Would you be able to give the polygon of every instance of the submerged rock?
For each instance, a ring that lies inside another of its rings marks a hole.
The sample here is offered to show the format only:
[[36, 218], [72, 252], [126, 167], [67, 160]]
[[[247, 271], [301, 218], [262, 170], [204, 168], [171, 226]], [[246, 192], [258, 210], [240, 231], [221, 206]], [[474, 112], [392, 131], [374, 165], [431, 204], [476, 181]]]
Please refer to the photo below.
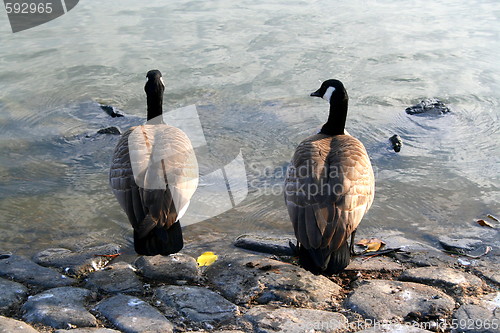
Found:
[[38, 264], [57, 268], [72, 276], [81, 276], [100, 269], [106, 266], [113, 259], [115, 255], [119, 254], [121, 249], [120, 245], [114, 244], [105, 244], [107, 245], [98, 246], [74, 252], [68, 249], [60, 248], [53, 248], [42, 251], [36, 254], [32, 259]]
[[103, 128], [97, 131], [97, 134], [107, 134], [116, 135], [120, 135], [122, 134], [121, 130], [117, 127], [116, 126], [113, 126], [109, 127]]
[[171, 285], [161, 287], [155, 290], [155, 296], [161, 303], [174, 308], [189, 320], [196, 322], [203, 322], [213, 324], [218, 324], [226, 322], [234, 321], [237, 313], [238, 315], [238, 307], [218, 294], [206, 288], [194, 286], [175, 286]]
[[434, 98], [429, 98], [422, 101], [413, 106], [409, 107], [405, 109], [406, 113], [411, 115], [420, 114], [432, 114], [436, 115], [443, 114], [450, 112], [450, 110], [443, 102], [438, 99]]
[[299, 308], [276, 308], [268, 306], [258, 306], [251, 309], [245, 314], [244, 318], [252, 332], [267, 333], [292, 333], [315, 332], [334, 332], [346, 328], [348, 321], [346, 317], [340, 313], [327, 311]]
[[294, 242], [295, 238], [291, 236], [266, 235], [262, 234], [253, 233], [251, 234], [246, 234], [238, 236], [233, 244], [237, 247], [242, 248], [249, 250], [277, 255], [290, 256], [295, 255], [289, 244], [290, 242]]
[[102, 314], [108, 320], [118, 329], [125, 333], [138, 333], [142, 332], [155, 333], [173, 333], [173, 324], [155, 308], [141, 299], [126, 295], [120, 294], [104, 300], [97, 304], [95, 310]]
[[341, 287], [322, 275], [315, 275], [297, 266], [275, 260], [252, 257], [244, 258], [230, 258], [220, 259], [212, 265], [207, 268], [206, 275], [209, 283], [225, 297], [236, 304], [247, 304], [254, 302], [261, 304], [266, 304], [272, 302], [277, 302], [300, 307], [308, 307], [320, 309], [328, 309], [334, 305], [341, 291]]
[[134, 266], [138, 269], [139, 273], [145, 277], [156, 281], [177, 283], [181, 281], [190, 282], [195, 282], [199, 280], [200, 274], [196, 261], [193, 257], [179, 253], [166, 256], [159, 255], [153, 256], [142, 256], [136, 259]]
[[9, 256], [4, 256], [4, 259], [0, 259], [0, 276], [9, 278], [19, 282], [41, 287], [48, 288], [67, 286], [77, 282], [73, 279], [61, 274], [54, 270], [46, 267], [41, 266], [22, 256], [14, 255]]
[[113, 106], [100, 104], [101, 109], [107, 113], [110, 116], [114, 118], [117, 117], [124, 117], [125, 115], [122, 111], [114, 107]]
[[88, 311], [84, 307], [84, 301], [92, 294], [89, 290], [81, 288], [67, 287], [61, 287], [48, 290], [29, 298], [27, 302], [23, 305], [22, 309], [25, 313], [22, 318], [28, 322], [46, 325], [56, 328], [86, 327], [97, 326], [96, 318]]
[[28, 294], [28, 289], [24, 286], [16, 282], [11, 281], [0, 278], [0, 291], [1, 289], [0, 298], [0, 313], [5, 313], [14, 307], [19, 306], [27, 298]]
[[345, 306], [350, 309], [360, 314], [367, 319], [380, 321], [389, 320], [394, 320], [401, 321], [408, 317], [418, 313], [421, 318], [428, 318], [445, 317], [452, 313], [455, 306], [455, 301], [449, 296], [435, 288], [417, 283], [385, 280], [370, 280], [365, 282], [353, 291], [345, 301]]
[[402, 141], [400, 136], [396, 134], [389, 138], [389, 140], [391, 143], [392, 147], [395, 152], [400, 152], [402, 145]]

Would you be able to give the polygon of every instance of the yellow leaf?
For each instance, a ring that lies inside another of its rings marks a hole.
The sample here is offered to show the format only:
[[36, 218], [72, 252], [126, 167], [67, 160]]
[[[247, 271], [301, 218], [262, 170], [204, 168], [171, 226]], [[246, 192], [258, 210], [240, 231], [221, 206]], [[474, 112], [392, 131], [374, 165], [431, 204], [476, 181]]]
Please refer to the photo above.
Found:
[[204, 252], [204, 253], [200, 255], [197, 259], [197, 262], [199, 266], [208, 266], [214, 263], [218, 258], [219, 257], [212, 252]]
[[370, 238], [372, 239], [363, 239], [357, 242], [356, 245], [358, 245], [366, 247], [365, 252], [374, 252], [382, 249], [386, 244], [382, 240], [374, 238]]

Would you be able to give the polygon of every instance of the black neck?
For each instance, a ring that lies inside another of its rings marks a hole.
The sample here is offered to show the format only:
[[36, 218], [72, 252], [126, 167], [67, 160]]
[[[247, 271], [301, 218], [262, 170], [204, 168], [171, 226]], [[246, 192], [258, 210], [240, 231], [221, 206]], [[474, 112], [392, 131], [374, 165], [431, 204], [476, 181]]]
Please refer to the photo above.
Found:
[[343, 135], [344, 133], [347, 114], [348, 104], [348, 100], [347, 98], [339, 102], [330, 104], [330, 110], [328, 120], [323, 126], [320, 132], [321, 134], [332, 135], [330, 136], [339, 135]]
[[147, 119], [148, 121], [157, 117], [161, 116], [163, 111], [162, 108], [163, 97], [161, 92], [157, 92], [148, 94], [147, 97]]

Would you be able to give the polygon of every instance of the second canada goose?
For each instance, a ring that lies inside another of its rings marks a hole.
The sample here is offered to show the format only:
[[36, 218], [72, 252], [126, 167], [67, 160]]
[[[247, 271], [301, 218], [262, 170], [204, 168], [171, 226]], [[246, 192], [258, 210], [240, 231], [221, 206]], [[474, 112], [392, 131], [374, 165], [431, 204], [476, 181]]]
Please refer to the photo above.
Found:
[[[354, 234], [362, 218], [371, 206], [374, 196], [374, 174], [368, 155], [362, 143], [344, 131], [348, 107], [348, 95], [342, 83], [337, 80], [327, 80], [310, 96], [321, 97], [330, 103], [330, 110], [328, 120], [323, 126], [318, 134], [306, 138], [297, 147], [287, 172], [285, 183], [285, 199], [298, 243], [299, 260], [303, 267], [312, 271], [331, 274], [340, 272], [348, 265], [353, 248]], [[351, 235], [350, 247], [347, 241]]]
[[152, 70], [147, 73], [147, 81], [144, 88], [147, 96], [147, 118], [148, 122], [144, 125], [130, 128], [121, 137], [115, 149], [110, 172], [110, 185], [118, 201], [125, 212], [134, 230], [134, 246], [136, 253], [144, 255], [171, 254], [180, 251], [183, 246], [182, 232], [179, 220], [186, 210], [198, 184], [198, 166], [191, 142], [184, 132], [176, 128], [163, 123], [162, 116], [163, 93], [165, 88], [161, 73], [157, 70]]

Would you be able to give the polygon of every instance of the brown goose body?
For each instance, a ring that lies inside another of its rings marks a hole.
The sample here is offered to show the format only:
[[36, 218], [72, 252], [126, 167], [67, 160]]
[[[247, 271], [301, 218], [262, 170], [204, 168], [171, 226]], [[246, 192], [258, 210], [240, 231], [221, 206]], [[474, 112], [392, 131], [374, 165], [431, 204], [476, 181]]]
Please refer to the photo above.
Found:
[[[150, 80], [155, 82], [154, 90], [146, 84], [146, 91], [148, 95], [148, 124], [131, 128], [122, 135], [114, 151], [109, 177], [110, 185], [120, 205], [125, 212], [134, 230], [134, 247], [137, 254], [150, 255], [166, 255], [180, 251], [183, 246], [183, 238], [179, 220], [186, 210], [198, 184], [198, 167], [193, 148], [189, 139], [184, 132], [179, 129], [161, 122], [161, 103], [155, 97], [161, 97], [163, 92], [163, 81], [160, 82], [161, 75], [158, 71]], [[154, 104], [156, 108], [150, 106]]]
[[[299, 255], [301, 263], [304, 267], [313, 271], [332, 273], [339, 272], [348, 265], [350, 258], [350, 250], [347, 243], [348, 238], [355, 232], [361, 220], [372, 204], [374, 197], [374, 175], [370, 160], [363, 144], [357, 139], [344, 133], [342, 124], [342, 132], [337, 134], [321, 133], [309, 137], [302, 141], [296, 149], [287, 172], [285, 183], [285, 200], [289, 214], [299, 246]], [[322, 132], [327, 132], [324, 125]]]

